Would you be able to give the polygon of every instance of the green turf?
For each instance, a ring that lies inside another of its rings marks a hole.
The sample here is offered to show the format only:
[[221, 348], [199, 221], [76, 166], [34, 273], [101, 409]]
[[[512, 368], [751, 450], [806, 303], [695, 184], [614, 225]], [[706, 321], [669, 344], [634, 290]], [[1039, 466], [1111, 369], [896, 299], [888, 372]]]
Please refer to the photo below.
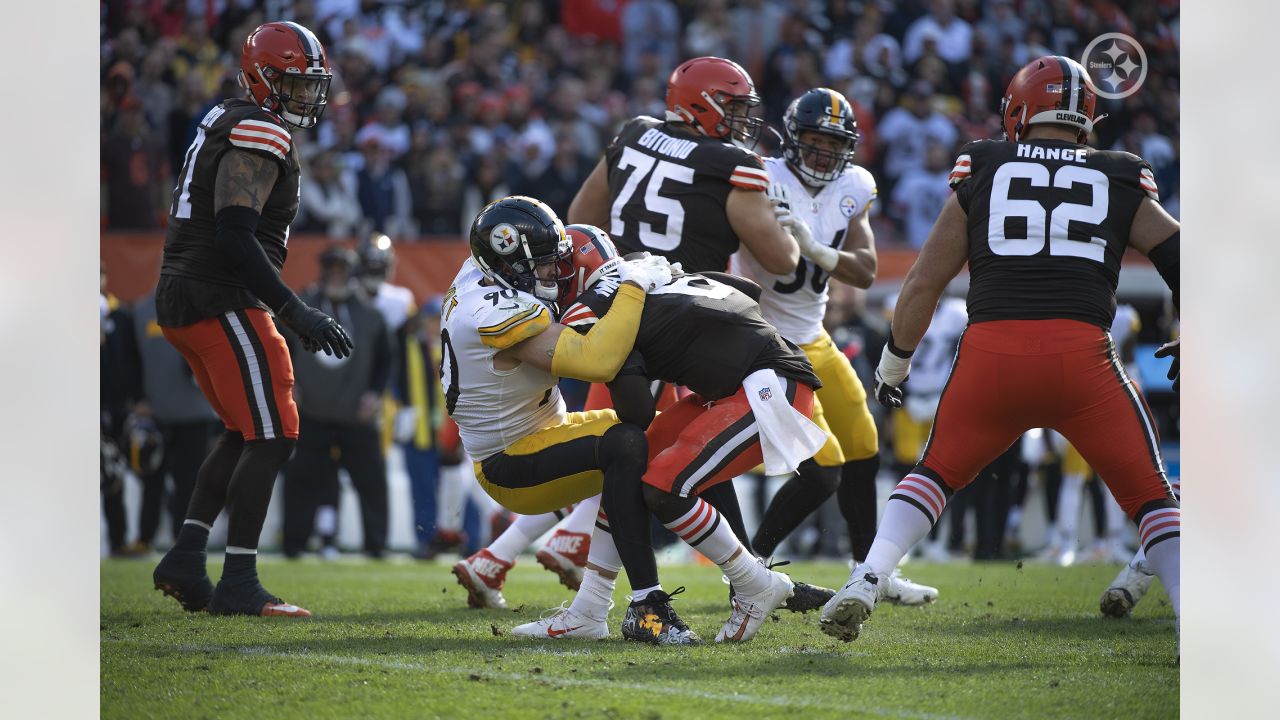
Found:
[[[571, 597], [552, 577], [527, 558], [510, 574], [505, 593], [514, 610], [469, 611], [447, 565], [403, 562], [263, 562], [262, 574], [269, 587], [316, 613], [310, 620], [211, 617], [187, 614], [150, 587], [150, 562], [108, 560], [101, 569], [101, 708], [103, 717], [252, 718], [406, 717], [515, 718], [750, 718], [763, 717], [1018, 718], [1169, 718], [1178, 715], [1178, 679], [1172, 612], [1157, 585], [1128, 622], [1100, 618], [1097, 597], [1116, 571], [1113, 567], [1056, 568], [1032, 565], [909, 565], [910, 576], [941, 588], [940, 602], [927, 608], [879, 607], [855, 643], [842, 644], [818, 632], [815, 615], [782, 614], [747, 645], [662, 649], [614, 640], [538, 642], [512, 638], [506, 630]], [[728, 615], [725, 587], [712, 567], [676, 567], [663, 569], [664, 587], [688, 586], [675, 605], [685, 620], [708, 641]], [[795, 577], [836, 587], [848, 576], [842, 564], [797, 564], [786, 568]], [[625, 577], [609, 620], [616, 639], [625, 601]]]

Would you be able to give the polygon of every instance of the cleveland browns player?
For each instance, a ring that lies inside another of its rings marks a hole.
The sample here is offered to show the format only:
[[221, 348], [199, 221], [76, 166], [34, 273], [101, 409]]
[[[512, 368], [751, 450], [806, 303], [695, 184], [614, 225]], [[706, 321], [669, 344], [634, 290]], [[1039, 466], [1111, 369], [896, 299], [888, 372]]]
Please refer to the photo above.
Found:
[[[764, 160], [770, 179], [768, 194], [779, 215], [780, 224], [796, 239], [803, 255], [793, 273], [777, 274], [764, 269], [748, 249], [735, 255], [735, 270], [761, 287], [760, 310], [765, 319], [805, 352], [821, 382], [813, 420], [829, 432], [827, 443], [774, 495], [750, 544], [759, 555], [766, 556], [834, 492], [846, 523], [854, 561], [863, 560], [874, 536], [877, 510], [875, 480], [880, 465], [879, 440], [863, 386], [846, 357], [837, 348], [823, 327], [830, 278], [864, 289], [875, 281], [877, 260], [869, 212], [878, 192], [872, 173], [852, 163], [859, 135], [853, 108], [842, 94], [827, 88], [813, 88], [792, 101], [785, 112], [782, 157]], [[935, 588], [915, 584], [895, 574], [890, 599], [905, 604], [922, 604], [936, 599]]]
[[963, 147], [950, 177], [956, 193], [947, 201], [903, 286], [876, 379], [876, 398], [888, 407], [900, 406], [912, 355], [948, 282], [968, 263], [971, 279], [967, 302], [969, 325], [961, 340], [949, 381], [940, 398], [933, 431], [918, 465], [894, 488], [866, 562], [855, 567], [847, 584], [823, 608], [820, 624], [823, 632], [846, 641], [856, 638], [887, 584], [882, 581], [910, 548], [927, 534], [952, 495], [1031, 427], [1053, 428], [1066, 437], [1106, 482], [1118, 503], [1137, 524], [1148, 565], [1159, 575], [1179, 618], [1180, 508], [1167, 480], [1154, 424], [1142, 395], [1126, 374], [1110, 336], [1121, 257], [1130, 245], [1149, 258], [1179, 301], [1179, 225], [1160, 205], [1151, 167], [1139, 157], [1125, 152], [1095, 150], [1085, 144], [1095, 122], [1096, 91], [1086, 71], [1076, 60], [1046, 55], [1029, 62], [1011, 80], [1002, 103], [1003, 141], [976, 141]]
[[[573, 200], [568, 211], [569, 222], [605, 228], [623, 254], [643, 251], [664, 256], [689, 272], [726, 271], [732, 253], [745, 246], [768, 272], [787, 275], [795, 270], [800, 256], [795, 240], [779, 226], [767, 198], [768, 176], [761, 159], [753, 152], [763, 121], [754, 115], [761, 102], [750, 76], [740, 65], [721, 57], [697, 57], [680, 64], [668, 78], [665, 118], [637, 116], [623, 126]], [[705, 499], [719, 509], [744, 543], [749, 542], [736, 496], [728, 484], [709, 488]], [[611, 407], [606, 389], [593, 385], [587, 401], [587, 408]], [[674, 392], [668, 391], [660, 409], [674, 400]]]
[[[827, 435], [811, 421], [813, 393], [820, 384], [804, 354], [761, 318], [755, 299], [759, 289], [749, 281], [720, 273], [678, 274], [670, 283], [651, 291], [644, 305], [634, 352], [609, 386], [619, 421], [647, 428], [648, 464], [643, 476], [612, 477], [604, 485], [602, 513], [632, 585], [632, 602], [623, 625], [624, 637], [644, 632], [630, 623], [650, 615], [644, 608], [656, 597], [663, 604], [670, 598], [660, 587], [650, 539], [649, 509], [669, 529], [720, 567], [734, 588], [731, 615], [715, 638], [719, 643], [751, 640], [768, 614], [785, 603], [800, 584], [766, 567], [741, 541], [703, 494], [762, 462], [774, 474], [790, 473], [822, 445]], [[586, 285], [573, 285], [560, 302], [567, 307], [560, 322], [580, 332], [610, 317], [618, 305], [617, 282], [600, 271], [616, 263], [616, 249], [600, 228], [572, 225], [574, 277], [589, 279]], [[567, 610], [517, 629], [519, 634], [548, 637], [584, 622]], [[685, 386], [694, 392], [655, 416], [655, 400], [649, 388], [654, 380]], [[596, 533], [592, 548], [606, 537]]]
[[[646, 462], [644, 432], [633, 424], [620, 423], [612, 410], [567, 413], [556, 382], [563, 376], [601, 383], [612, 380], [632, 349], [648, 290], [668, 284], [672, 271], [664, 258], [649, 258], [612, 267], [617, 312], [582, 334], [553, 321], [552, 309], [574, 278], [571, 242], [553, 210], [533, 198], [513, 196], [488, 204], [475, 219], [470, 230], [471, 257], [464, 262], [443, 300], [441, 331], [442, 365], [440, 374], [448, 413], [457, 424], [464, 449], [473, 460], [477, 482], [498, 504], [526, 516], [550, 512], [601, 493], [602, 484], [638, 484]], [[598, 533], [589, 553], [579, 592], [567, 610], [578, 623], [542, 634], [599, 639], [608, 636], [606, 621], [616, 574], [621, 568], [616, 549]], [[664, 600], [646, 614], [645, 633], [632, 638], [666, 644], [696, 644], [698, 639]], [[462, 562], [453, 570], [470, 593], [474, 583]]]
[[[305, 617], [309, 611], [285, 602], [262, 587], [256, 571], [256, 550], [277, 473], [290, 455], [298, 434], [298, 412], [291, 395], [293, 372], [289, 352], [269, 313], [300, 337], [306, 350], [344, 357], [354, 348], [346, 333], [332, 318], [304, 304], [278, 277], [287, 253], [288, 229], [298, 209], [300, 167], [291, 132], [315, 127], [324, 109], [332, 76], [324, 49], [311, 31], [293, 22], [270, 22], [255, 29], [243, 44], [239, 80], [247, 95], [219, 103], [202, 118], [174, 190], [156, 298], [157, 319], [165, 337], [185, 356], [204, 395], [227, 427], [201, 468], [186, 517], [175, 544], [153, 571], [155, 586], [193, 612], [208, 608], [211, 613]], [[210, 528], [224, 507], [229, 516], [226, 558], [221, 580], [215, 588], [205, 572], [205, 551]]]

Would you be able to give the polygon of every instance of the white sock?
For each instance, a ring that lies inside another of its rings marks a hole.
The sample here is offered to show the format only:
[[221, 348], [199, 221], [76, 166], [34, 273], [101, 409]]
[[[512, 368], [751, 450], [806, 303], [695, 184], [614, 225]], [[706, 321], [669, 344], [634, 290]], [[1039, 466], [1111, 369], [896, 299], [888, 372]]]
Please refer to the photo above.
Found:
[[1175, 617], [1180, 618], [1180, 508], [1164, 508], [1147, 513], [1139, 524], [1140, 544], [1146, 556], [1147, 564], [1161, 580], [1175, 613]]
[[914, 545], [927, 536], [946, 505], [946, 495], [937, 482], [921, 474], [913, 473], [903, 478], [893, 490], [880, 521], [876, 535], [865, 562], [876, 574], [889, 575]]
[[439, 473], [438, 494], [438, 502], [436, 524], [438, 529], [456, 531], [461, 529], [463, 508], [465, 501], [465, 489], [466, 473], [464, 466], [469, 468], [470, 463], [465, 461], [455, 466], [441, 467]]
[[754, 594], [761, 592], [767, 587], [767, 576], [763, 568], [741, 543], [727, 523], [722, 522], [720, 515], [712, 506], [698, 497], [693, 508], [673, 522], [663, 524], [670, 530], [721, 568], [724, 573], [739, 592]]
[[1063, 550], [1070, 550], [1075, 548], [1077, 544], [1080, 507], [1084, 482], [1084, 475], [1076, 473], [1063, 475], [1058, 502], [1059, 544]]
[[591, 565], [615, 573], [621, 569], [621, 561], [611, 533], [606, 525], [598, 522], [591, 534], [591, 543], [588, 554], [587, 562]]
[[552, 528], [560, 520], [556, 512], [535, 515], [518, 515], [515, 521], [496, 539], [488, 547], [489, 553], [506, 562], [513, 563], [517, 555], [528, 547], [533, 541]]
[[596, 620], [605, 621], [607, 617], [616, 580], [606, 578], [595, 570], [588, 568], [584, 573], [580, 588], [570, 605], [569, 610]]
[[598, 515], [602, 496], [597, 495], [582, 501], [575, 505], [572, 511], [559, 528], [564, 531], [590, 535]]
[[648, 597], [649, 594], [655, 591], [661, 591], [661, 585], [659, 585], [638, 590], [633, 589], [631, 595], [632, 602], [641, 601]]

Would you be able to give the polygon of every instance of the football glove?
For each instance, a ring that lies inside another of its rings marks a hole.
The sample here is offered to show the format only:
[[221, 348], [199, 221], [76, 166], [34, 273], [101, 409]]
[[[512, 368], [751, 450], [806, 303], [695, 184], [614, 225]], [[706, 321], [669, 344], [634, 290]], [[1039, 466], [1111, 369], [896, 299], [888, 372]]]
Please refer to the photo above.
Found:
[[1158, 348], [1154, 354], [1156, 358], [1172, 357], [1172, 362], [1169, 370], [1167, 374], [1167, 378], [1173, 381], [1172, 388], [1174, 392], [1179, 392], [1180, 350], [1180, 337], [1179, 339], [1165, 344]]
[[781, 183], [775, 182], [770, 182], [766, 191], [766, 195], [768, 200], [774, 208], [775, 214], [779, 216], [790, 213], [790, 207], [789, 192], [787, 186]]
[[779, 213], [778, 218], [779, 223], [796, 241], [801, 253], [827, 272], [833, 271], [839, 260], [839, 255], [838, 251], [814, 240], [811, 230], [804, 220], [789, 213]]
[[672, 280], [673, 270], [666, 257], [651, 255], [638, 260], [626, 261], [619, 266], [619, 279], [623, 282], [631, 282], [639, 286], [647, 293], [659, 287], [669, 284]]
[[313, 353], [323, 350], [327, 355], [335, 355], [340, 358], [349, 356], [354, 346], [346, 332], [334, 319], [322, 312], [305, 304], [295, 294], [277, 311], [276, 316], [280, 321], [300, 338], [304, 350]]
[[874, 391], [878, 402], [885, 407], [894, 408], [902, 408], [904, 400], [901, 386], [906, 380], [910, 373], [911, 352], [904, 356], [898, 354], [899, 350], [894, 349], [891, 336], [882, 352], [880, 361], [875, 373], [875, 382]]

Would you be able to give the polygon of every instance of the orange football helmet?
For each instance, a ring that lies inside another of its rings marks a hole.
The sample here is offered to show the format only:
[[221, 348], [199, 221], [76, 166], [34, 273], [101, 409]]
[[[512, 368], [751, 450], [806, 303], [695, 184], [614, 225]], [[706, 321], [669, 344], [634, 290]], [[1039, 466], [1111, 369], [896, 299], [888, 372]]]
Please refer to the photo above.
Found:
[[572, 275], [567, 283], [563, 285], [558, 303], [561, 308], [566, 308], [574, 302], [576, 298], [588, 291], [602, 276], [619, 265], [623, 260], [609, 236], [601, 228], [584, 224], [572, 224], [565, 227], [566, 233], [572, 245], [571, 259], [573, 267]]
[[299, 128], [311, 128], [317, 124], [326, 104], [330, 85], [333, 77], [324, 48], [314, 34], [307, 28], [294, 22], [270, 22], [257, 27], [248, 37], [243, 45], [239, 81], [258, 105], [278, 115], [290, 125]]
[[700, 133], [715, 138], [725, 138], [752, 147], [758, 139], [763, 120], [750, 114], [751, 110], [760, 105], [761, 100], [748, 73], [735, 62], [720, 57], [698, 57], [687, 61], [678, 66], [669, 77], [666, 98], [668, 113], [690, 124]]
[[1094, 115], [1097, 97], [1097, 91], [1085, 68], [1075, 60], [1062, 56], [1044, 56], [1027, 63], [1010, 81], [1001, 105], [1002, 124], [1008, 140], [1019, 141], [1031, 125], [1042, 123], [1068, 125], [1079, 129], [1077, 141], [1084, 144], [1095, 122], [1101, 118]]

